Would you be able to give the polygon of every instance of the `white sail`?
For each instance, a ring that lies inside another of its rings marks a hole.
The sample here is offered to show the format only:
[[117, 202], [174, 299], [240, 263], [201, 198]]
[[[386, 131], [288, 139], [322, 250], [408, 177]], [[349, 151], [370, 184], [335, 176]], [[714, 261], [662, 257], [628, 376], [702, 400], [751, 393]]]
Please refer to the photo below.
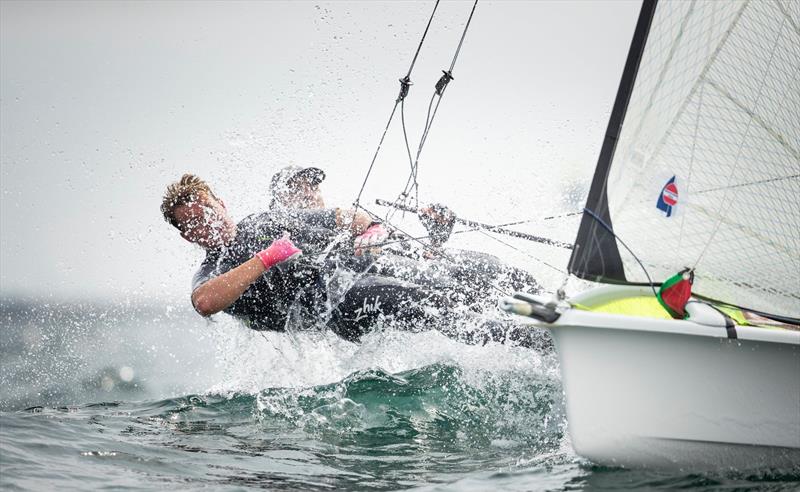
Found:
[[[615, 232], [642, 261], [655, 282], [662, 281], [684, 267], [696, 267], [694, 292], [733, 304], [793, 318], [800, 318], [800, 93], [800, 1], [766, 0], [762, 1], [724, 1], [659, 2], [653, 16], [605, 183], [609, 219]], [[623, 247], [617, 248], [625, 278], [613, 280], [637, 283], [648, 281], [643, 269]]]
[[[569, 266], [570, 272], [585, 279], [621, 284], [662, 282], [684, 267], [695, 267], [694, 293], [792, 320], [800, 319], [800, 33], [800, 2], [777, 0], [727, 1], [644, 1]], [[800, 458], [800, 333], [795, 325], [770, 323], [732, 308], [736, 321], [705, 302], [689, 301], [686, 319], [674, 320], [658, 304], [649, 285], [605, 285], [567, 300], [521, 295], [502, 301], [506, 310], [547, 322], [558, 352], [572, 444], [580, 454], [600, 464], [667, 468], [740, 470], [797, 469]]]

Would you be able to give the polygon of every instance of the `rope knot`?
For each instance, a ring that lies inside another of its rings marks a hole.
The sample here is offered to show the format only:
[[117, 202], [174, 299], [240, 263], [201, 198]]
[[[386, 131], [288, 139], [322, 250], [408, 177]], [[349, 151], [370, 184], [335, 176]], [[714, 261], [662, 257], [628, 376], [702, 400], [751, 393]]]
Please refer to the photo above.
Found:
[[435, 86], [435, 90], [437, 95], [442, 96], [443, 92], [450, 81], [455, 79], [452, 75], [451, 71], [447, 71], [443, 70], [443, 74]]
[[396, 100], [398, 103], [404, 100], [407, 95], [408, 95], [411, 85], [413, 85], [408, 75], [404, 76], [406, 77], [399, 79], [401, 85], [399, 94]]

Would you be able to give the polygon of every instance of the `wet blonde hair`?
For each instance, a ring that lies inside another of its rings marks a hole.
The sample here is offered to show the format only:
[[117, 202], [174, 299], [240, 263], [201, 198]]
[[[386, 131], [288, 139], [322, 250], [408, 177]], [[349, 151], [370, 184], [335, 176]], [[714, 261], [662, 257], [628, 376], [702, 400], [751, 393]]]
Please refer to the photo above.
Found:
[[206, 182], [197, 176], [192, 174], [184, 174], [180, 180], [168, 186], [162, 200], [162, 203], [160, 208], [165, 220], [176, 228], [180, 229], [178, 222], [175, 218], [174, 213], [177, 208], [198, 200], [199, 197], [206, 196], [217, 199]]

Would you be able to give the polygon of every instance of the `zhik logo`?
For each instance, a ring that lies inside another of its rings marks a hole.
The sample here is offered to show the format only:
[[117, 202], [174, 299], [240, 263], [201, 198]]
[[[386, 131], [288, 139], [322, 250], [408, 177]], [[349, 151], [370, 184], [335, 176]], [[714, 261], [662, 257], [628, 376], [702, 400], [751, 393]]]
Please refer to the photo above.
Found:
[[367, 317], [372, 313], [380, 313], [381, 304], [379, 300], [379, 296], [375, 296], [375, 297], [372, 303], [369, 303], [366, 297], [363, 300], [363, 305], [355, 310], [356, 318], [355, 316], [354, 321], [358, 321]]

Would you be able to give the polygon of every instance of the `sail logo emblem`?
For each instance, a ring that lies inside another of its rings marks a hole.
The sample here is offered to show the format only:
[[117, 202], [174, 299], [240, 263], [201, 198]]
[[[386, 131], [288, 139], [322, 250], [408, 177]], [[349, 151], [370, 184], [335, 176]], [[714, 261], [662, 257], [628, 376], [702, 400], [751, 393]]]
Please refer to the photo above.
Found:
[[670, 179], [669, 179], [662, 189], [657, 202], [656, 208], [666, 213], [666, 217], [671, 217], [673, 209], [677, 204], [679, 195], [677, 186], [675, 183], [675, 175]]

